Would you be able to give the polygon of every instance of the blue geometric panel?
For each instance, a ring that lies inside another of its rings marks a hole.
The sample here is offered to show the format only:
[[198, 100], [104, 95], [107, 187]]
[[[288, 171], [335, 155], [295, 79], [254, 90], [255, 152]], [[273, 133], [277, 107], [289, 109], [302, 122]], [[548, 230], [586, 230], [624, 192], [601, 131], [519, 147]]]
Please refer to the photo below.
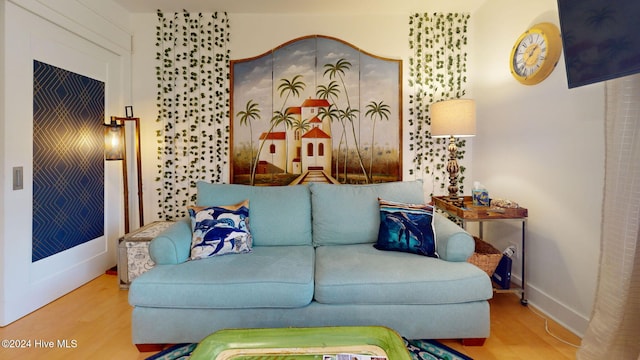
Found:
[[103, 126], [105, 97], [104, 92], [104, 83], [81, 75], [34, 60], [33, 119], [33, 237], [32, 263], [104, 235], [104, 193]]

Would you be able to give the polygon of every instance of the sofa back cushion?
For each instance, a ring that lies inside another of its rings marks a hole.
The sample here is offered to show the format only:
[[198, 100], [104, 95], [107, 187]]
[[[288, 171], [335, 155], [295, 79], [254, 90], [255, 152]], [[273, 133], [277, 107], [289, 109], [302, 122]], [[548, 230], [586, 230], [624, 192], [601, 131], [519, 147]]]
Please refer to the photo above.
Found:
[[200, 181], [197, 185], [197, 206], [217, 206], [234, 204], [249, 199], [249, 229], [252, 235], [254, 246], [301, 245], [308, 245], [312, 244], [311, 235], [311, 208], [309, 187], [305, 185], [287, 186], [272, 186], [268, 187], [231, 184], [213, 184]]
[[425, 202], [422, 180], [402, 182], [394, 182], [366, 185], [335, 185], [316, 183], [310, 183], [313, 214], [313, 242], [315, 246], [328, 245], [371, 243], [377, 242], [380, 221], [380, 215], [378, 198], [391, 201], [420, 204]]

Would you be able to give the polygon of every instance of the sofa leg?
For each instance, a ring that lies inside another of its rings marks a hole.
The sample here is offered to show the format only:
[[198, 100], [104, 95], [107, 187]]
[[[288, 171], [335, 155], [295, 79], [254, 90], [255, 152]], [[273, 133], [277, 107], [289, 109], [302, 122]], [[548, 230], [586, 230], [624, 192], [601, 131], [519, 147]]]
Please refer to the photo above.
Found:
[[168, 346], [165, 344], [135, 344], [139, 352], [158, 352], [163, 350]]
[[463, 346], [483, 346], [485, 342], [486, 338], [467, 338], [461, 340]]

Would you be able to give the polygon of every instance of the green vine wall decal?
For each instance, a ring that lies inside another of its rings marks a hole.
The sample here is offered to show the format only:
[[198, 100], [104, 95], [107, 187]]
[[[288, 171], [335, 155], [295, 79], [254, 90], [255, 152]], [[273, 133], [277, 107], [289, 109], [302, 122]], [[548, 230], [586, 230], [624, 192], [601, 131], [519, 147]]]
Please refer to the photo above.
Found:
[[222, 182], [221, 178], [228, 158], [229, 140], [229, 68], [230, 58], [227, 46], [229, 39], [229, 21], [226, 13], [197, 14], [188, 12], [165, 14], [158, 10], [157, 14], [158, 22], [156, 29], [156, 61], [158, 121], [160, 126], [157, 132], [158, 145], [157, 152], [159, 165], [157, 178], [160, 210], [158, 215], [161, 219], [170, 220], [187, 216], [187, 206], [195, 204], [196, 181]]
[[[413, 91], [409, 98], [409, 147], [414, 155], [413, 166], [409, 171], [412, 175], [418, 175], [424, 172], [432, 177], [434, 182], [441, 190], [446, 188], [447, 139], [431, 138], [429, 109], [431, 104], [438, 101], [464, 97], [466, 92], [467, 74], [467, 32], [470, 15], [465, 13], [439, 13], [427, 14], [411, 14], [409, 22], [409, 44], [412, 54], [409, 60], [409, 84]], [[463, 159], [465, 154], [465, 140], [457, 139], [458, 159]], [[458, 180], [461, 193], [462, 193], [465, 167], [461, 166]]]

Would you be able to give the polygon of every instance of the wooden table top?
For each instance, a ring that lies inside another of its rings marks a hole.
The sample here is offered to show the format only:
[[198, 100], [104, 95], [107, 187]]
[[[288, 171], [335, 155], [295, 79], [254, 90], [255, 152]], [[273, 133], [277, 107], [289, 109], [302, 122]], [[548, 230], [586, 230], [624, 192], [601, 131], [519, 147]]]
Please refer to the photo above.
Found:
[[503, 219], [523, 219], [528, 217], [528, 210], [522, 207], [508, 208], [485, 206], [473, 206], [472, 196], [467, 196], [459, 197], [458, 200], [453, 200], [447, 196], [437, 196], [432, 197], [435, 207], [446, 211], [464, 220], [480, 220]]

